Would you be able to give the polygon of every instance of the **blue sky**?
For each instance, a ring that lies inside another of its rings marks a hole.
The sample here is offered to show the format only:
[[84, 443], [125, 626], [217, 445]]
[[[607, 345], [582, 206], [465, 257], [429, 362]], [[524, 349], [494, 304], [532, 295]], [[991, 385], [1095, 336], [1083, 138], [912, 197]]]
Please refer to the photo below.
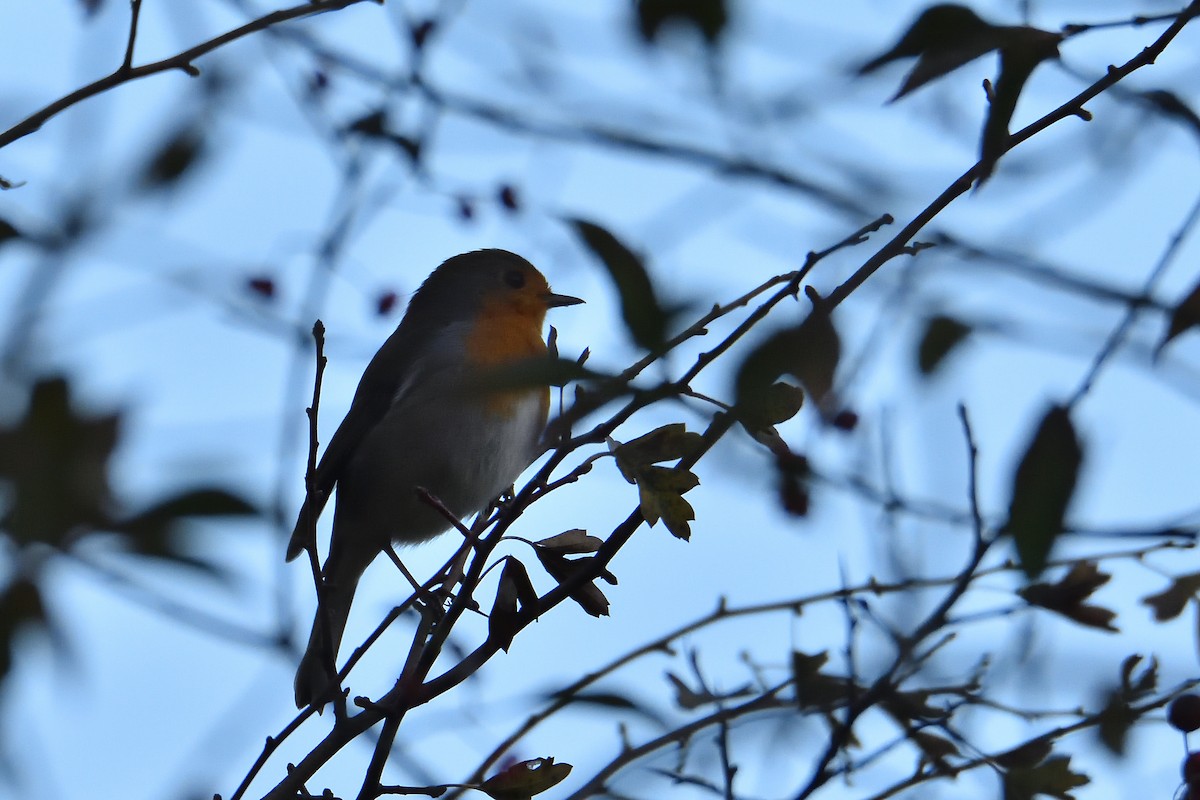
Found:
[[[595, 218], [646, 254], [664, 294], [699, 309], [737, 296], [887, 211], [904, 224], [974, 161], [988, 57], [892, 106], [902, 67], [856, 81], [850, 68], [888, 45], [920, 5], [857, 1], [800, 10], [766, 2], [738, 4], [715, 89], [697, 41], [683, 33], [650, 50], [632, 38], [626, 4], [462, 3], [430, 49], [429, 76], [451, 102], [507, 109], [542, 132], [530, 137], [451, 109], [439, 119], [426, 181], [415, 179], [391, 149], [336, 143], [330, 132], [385, 102], [384, 88], [336, 69], [324, 104], [300, 103], [312, 63], [289, 42], [258, 35], [197, 62], [206, 75], [227, 75], [230, 95], [213, 114], [194, 117], [204, 84], [178, 73], [150, 77], [79, 105], [0, 153], [0, 175], [27, 185], [0, 195], [0, 216], [29, 231], [52, 227], [64, 202], [87, 196], [105, 222], [67, 264], [34, 329], [26, 362], [38, 372], [67, 371], [86, 409], [125, 409], [127, 422], [112, 481], [131, 508], [195, 482], [223, 485], [290, 516], [301, 500], [308, 360], [295, 341], [319, 314], [329, 331], [322, 429], [338, 424], [366, 361], [399, 318], [373, 312], [381, 292], [409, 293], [446, 256], [483, 246], [509, 247], [536, 262], [557, 289], [589, 301], [554, 315], [563, 354], [590, 349], [594, 367], [619, 369], [635, 357], [604, 274], [562, 223], [564, 215]], [[980, 448], [980, 492], [985, 509], [1003, 514], [1013, 467], [1043, 407], [1072, 393], [1123, 308], [1075, 297], [943, 247], [890, 263], [838, 311], [847, 399], [863, 419], [851, 436], [824, 429], [806, 411], [783, 432], [830, 475], [890, 479], [903, 494], [965, 509], [967, 459], [955, 407], [968, 407]], [[843, 488], [818, 492], [811, 517], [797, 522], [775, 508], [769, 460], [744, 437], [733, 436], [699, 467], [692, 542], [675, 541], [660, 527], [640, 531], [615, 562], [611, 618], [596, 621], [565, 605], [530, 628], [474, 682], [406, 721], [401, 748], [436, 781], [457, 781], [529, 711], [530, 698], [716, 607], [799, 596], [908, 570], [951, 575], [966, 551], [966, 532], [912, 518], [889, 521]], [[114, 589], [95, 568], [62, 558], [50, 572], [52, 609], [74, 656], [66, 661], [40, 638], [28, 637], [5, 689], [3, 731], [30, 798], [229, 796], [267, 737], [290, 720], [294, 656], [192, 630]], [[1194, 201], [1200, 173], [1193, 134], [1105, 96], [1089, 105], [1095, 121], [1067, 120], [1008, 156], [988, 186], [957, 201], [933, 226], [984, 247], [1014, 251], [1102, 285], [1137, 291]], [[1154, 368], [1147, 357], [1166, 321], [1146, 313], [1076, 415], [1090, 452], [1071, 517], [1085, 528], [1143, 529], [1182, 517], [1195, 524], [1199, 336], [1183, 335]], [[1123, 564], [1100, 600], [1121, 611], [1121, 638], [1077, 628], [1049, 615], [999, 617], [969, 628], [935, 666], [958, 675], [982, 649], [995, 652], [997, 696], [1039, 710], [1092, 702], [1130, 651], [1159, 655], [1164, 686], [1196, 674], [1194, 614], [1157, 626], [1137, 600], [1193, 566], [1188, 550]], [[306, 569], [281, 566], [283, 534], [267, 524], [197, 524], [193, 546], [232, 572], [228, 589], [189, 574], [94, 553], [100, 562], [163, 595], [267, 636], [284, 620], [306, 630], [313, 602]], [[115, 67], [124, 48], [129, 7], [110, 0], [92, 20], [66, 1], [3, 10], [1, 126]], [[808, 652], [844, 646], [845, 618], [831, 603], [804, 613], [731, 623], [686, 641], [725, 689], [747, 681], [742, 651], [783, 674], [789, 645]], [[751, 178], [729, 179], [687, 159], [660, 159], [560, 134], [584, 126], [618, 129], [734, 157], [752, 157], [848, 194], [863, 213], [831, 211], [806, 195]], [[1139, 728], [1128, 761], [1113, 763], [1083, 735], [1067, 749], [1096, 781], [1080, 797], [1171, 796], [1181, 756], [1177, 734], [1162, 724]], [[1063, 45], [1063, 64], [1039, 68], [1017, 112], [1017, 127], [1056, 107], [1111, 64], [1132, 57], [1162, 29], [1161, 25], [1083, 35]], [[635, 493], [606, 461], [582, 482], [533, 506], [516, 531], [534, 539], [579, 526], [602, 536], [634, 506]], [[408, 63], [402, 21], [424, 6], [396, 2], [324, 15], [301, 29], [387, 75]], [[136, 61], [161, 58], [242, 22], [236, 2], [145, 3]], [[576, 763], [573, 788], [620, 746], [612, 718], [575, 712], [534, 735], [520, 753]], [[153, 145], [196, 118], [211, 126], [207, 160], [172, 192], [138, 192], [136, 173]], [[748, 726], [745, 735], [788, 745], [749, 750], [740, 779], [748, 796], [770, 796], [809, 765], [795, 754], [823, 731], [812, 722], [792, 731]], [[911, 365], [922, 318], [937, 311], [989, 322], [933, 381], [918, 380]], [[1043, 27], [1172, 10], [1170, 4], [1035, 3], [1033, 23]], [[1191, 28], [1129, 86], [1187, 91], [1198, 53]], [[379, 563], [360, 591], [347, 640], [361, 639], [400, 596], [393, 571]], [[28, 246], [0, 248], [0, 318], [10, 318], [29, 278], [48, 266]], [[654, 657], [612, 680], [612, 688], [669, 707], [665, 669], [683, 673], [684, 661]], [[849, 276], [883, 237], [823, 261], [811, 282], [825, 292]], [[1196, 281], [1197, 245], [1188, 237], [1157, 295], [1172, 303]], [[970, 595], [962, 611], [990, 614], [1011, 604], [1015, 578], [1001, 576]], [[1029, 732], [978, 713], [964, 729], [983, 746], [1002, 747]], [[348, 792], [371, 751], [354, 745], [318, 776]], [[883, 761], [856, 787], [830, 787], [828, 797], [855, 797], [904, 776], [909, 763]], [[382, 689], [405, 643], [399, 635], [364, 667], [363, 693]], [[313, 255], [347, 207], [353, 220], [331, 275]], [[308, 723], [266, 771], [276, 777], [326, 730], [324, 721]], [[450, 537], [404, 553], [412, 571], [428, 575], [453, 549]], [[387, 109], [398, 128], [418, 131], [428, 110], [412, 99], [390, 97]], [[673, 406], [635, 417], [624, 439], [681, 416]], [[1015, 2], [974, 6], [995, 22], [1019, 23]], [[1130, 542], [1081, 538], [1063, 552], [1111, 552]], [[728, 398], [730, 373], [718, 367], [695, 388]], [[877, 607], [892, 622], [909, 618], [929, 597]], [[994, 777], [980, 774], [956, 782], [953, 793], [993, 792]], [[864, 632], [863, 666], [881, 662], [887, 643]], [[252, 277], [271, 276], [278, 292], [267, 302], [245, 289]], [[522, 207], [513, 214], [494, 201], [500, 186], [515, 185]], [[360, 158], [363, 180], [345, 193], [346, 163]], [[458, 197], [474, 197], [471, 221], [456, 215]], [[802, 306], [781, 310], [773, 325], [798, 321]], [[865, 735], [886, 740], [887, 724], [873, 719]], [[707, 340], [671, 361], [685, 367]], [[692, 408], [682, 416], [695, 429], [704, 419]]]

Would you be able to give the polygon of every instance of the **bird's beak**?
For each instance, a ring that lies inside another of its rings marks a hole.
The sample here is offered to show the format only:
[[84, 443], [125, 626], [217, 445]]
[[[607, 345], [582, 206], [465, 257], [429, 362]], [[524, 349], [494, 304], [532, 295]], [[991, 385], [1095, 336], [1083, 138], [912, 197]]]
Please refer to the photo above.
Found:
[[586, 301], [577, 297], [549, 292], [543, 295], [542, 298], [548, 308], [561, 307], [582, 304]]

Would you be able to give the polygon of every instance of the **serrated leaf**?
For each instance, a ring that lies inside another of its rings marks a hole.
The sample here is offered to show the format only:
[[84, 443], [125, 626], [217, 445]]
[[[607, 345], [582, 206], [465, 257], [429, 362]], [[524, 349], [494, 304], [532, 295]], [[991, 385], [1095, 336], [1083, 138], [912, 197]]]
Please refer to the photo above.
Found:
[[950, 353], [966, 340], [972, 329], [964, 323], [952, 318], [940, 315], [928, 319], [918, 347], [917, 362], [920, 373], [925, 376], [932, 375]]
[[728, 22], [728, 15], [725, 0], [638, 0], [637, 7], [638, 32], [646, 43], [655, 42], [663, 26], [669, 23], [692, 24], [710, 46], [716, 43], [725, 29]]
[[1085, 774], [1074, 772], [1070, 769], [1070, 756], [1054, 756], [1035, 766], [1010, 769], [1004, 776], [1004, 800], [1031, 800], [1038, 795], [1046, 795], [1064, 800], [1075, 800], [1070, 790], [1089, 784], [1090, 780]]
[[1063, 531], [1065, 514], [1073, 496], [1084, 453], [1066, 407], [1054, 406], [1043, 417], [1014, 474], [1008, 518], [1005, 529], [1014, 539], [1021, 567], [1029, 578], [1036, 578], [1044, 569], [1056, 538]]
[[670, 314], [659, 302], [656, 292], [642, 259], [606, 229], [594, 223], [580, 219], [568, 220], [584, 244], [605, 266], [612, 282], [618, 293], [623, 321], [634, 342], [646, 350], [657, 351], [665, 340]]
[[1162, 592], [1142, 598], [1141, 602], [1151, 607], [1154, 612], [1155, 620], [1161, 622], [1176, 618], [1181, 614], [1189, 601], [1196, 599], [1200, 589], [1200, 572], [1177, 576], [1172, 579], [1171, 584]]
[[690, 471], [667, 467], [652, 466], [643, 468], [639, 473], [637, 481], [641, 511], [648, 524], [653, 527], [660, 519], [674, 536], [686, 540], [690, 538], [689, 522], [695, 519], [694, 509], [681, 495], [699, 484], [699, 479]]
[[532, 759], [516, 763], [480, 784], [480, 790], [495, 800], [526, 800], [551, 788], [566, 778], [572, 770], [572, 765], [565, 763], [555, 763], [553, 757]]
[[1102, 607], [1083, 602], [1101, 586], [1110, 581], [1111, 575], [1100, 571], [1094, 562], [1079, 562], [1074, 565], [1060, 581], [1053, 583], [1033, 583], [1019, 591], [1020, 596], [1031, 604], [1056, 612], [1083, 625], [1113, 632], [1118, 630], [1112, 623], [1116, 613]]
[[629, 483], [636, 483], [640, 472], [649, 466], [663, 462], [687, 458], [696, 453], [703, 443], [703, 437], [697, 433], [687, 431], [684, 423], [674, 423], [663, 426], [626, 443], [620, 443], [610, 439], [609, 446], [619, 470]]

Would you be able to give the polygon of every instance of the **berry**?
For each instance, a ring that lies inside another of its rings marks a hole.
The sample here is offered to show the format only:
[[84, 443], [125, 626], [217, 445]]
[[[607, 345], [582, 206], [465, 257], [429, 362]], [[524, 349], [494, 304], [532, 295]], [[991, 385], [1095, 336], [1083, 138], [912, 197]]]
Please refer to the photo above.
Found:
[[1170, 705], [1168, 711], [1168, 722], [1177, 729], [1186, 733], [1194, 731], [1200, 728], [1200, 695], [1189, 693], [1175, 698]]

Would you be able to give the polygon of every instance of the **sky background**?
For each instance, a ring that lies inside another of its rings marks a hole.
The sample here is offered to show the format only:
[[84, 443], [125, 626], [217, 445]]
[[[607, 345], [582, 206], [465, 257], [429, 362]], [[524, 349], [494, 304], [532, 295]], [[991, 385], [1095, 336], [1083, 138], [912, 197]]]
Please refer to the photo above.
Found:
[[[586, 298], [588, 305], [552, 312], [563, 355], [590, 350], [592, 367], [616, 371], [637, 358], [603, 271], [562, 220], [594, 218], [645, 255], [663, 295], [695, 312], [736, 297], [887, 211], [902, 225], [974, 162], [990, 56], [890, 106], [902, 66], [857, 80], [852, 69], [888, 46], [922, 6], [861, 0], [832, 4], [737, 3], [714, 70], [698, 37], [678, 30], [650, 49], [637, 39], [628, 3], [478, 2], [449, 3], [423, 69], [446, 100], [440, 112], [384, 84], [411, 64], [405, 20], [430, 14], [433, 3], [362, 4], [291, 28], [343, 56], [322, 96], [307, 100], [314, 57], [286, 35], [258, 34], [199, 60], [200, 81], [178, 72], [150, 77], [84, 102], [0, 152], [0, 176], [26, 185], [0, 194], [0, 216], [24, 231], [51, 231], [73, 204], [97, 214], [96, 231], [58, 261], [19, 241], [0, 248], [0, 347], [9, 348], [29, 283], [49, 268], [62, 271], [14, 361], [27, 374], [69, 374], [81, 410], [125, 413], [111, 478], [119, 501], [133, 509], [189, 485], [221, 485], [277, 512], [279, 521], [203, 523], [189, 528], [189, 547], [226, 569], [226, 582], [112, 553], [99, 540], [80, 558], [58, 558], [44, 577], [66, 654], [39, 635], [25, 637], [3, 692], [0, 726], [24, 798], [229, 796], [269, 735], [291, 720], [295, 654], [262, 643], [288, 628], [302, 641], [314, 606], [307, 567], [282, 564], [283, 541], [303, 493], [305, 416], [312, 383], [306, 332], [318, 315], [329, 330], [321, 425], [327, 437], [343, 415], [366, 361], [398, 321], [405, 297], [447, 256], [481, 247], [505, 247], [531, 258], [558, 291]], [[966, 405], [978, 440], [981, 502], [992, 515], [1003, 515], [1015, 464], [1047, 404], [1070, 397], [1125, 308], [1052, 288], [1045, 271], [1137, 293], [1200, 192], [1196, 134], [1116, 95], [1089, 103], [1095, 121], [1066, 120], [1005, 158], [987, 186], [956, 201], [918, 240], [944, 232], [986, 249], [1021, 254], [1027, 273], [942, 246], [887, 265], [839, 310], [843, 395], [862, 420], [849, 435], [820, 425], [807, 409], [783, 431], [831, 479], [802, 521], [777, 508], [769, 459], [744, 436], [732, 435], [698, 469], [692, 542], [643, 528], [614, 561], [610, 618], [596, 620], [565, 604], [528, 629], [475, 680], [405, 721], [397, 765], [424, 769], [402, 780], [458, 781], [529, 712], [538, 696], [717, 606], [773, 601], [904, 574], [951, 575], [968, 552], [968, 530], [913, 517], [890, 519], [847, 487], [856, 475], [910, 497], [966, 510], [966, 448], [955, 408]], [[1194, 455], [1200, 448], [1200, 335], [1184, 334], [1154, 367], [1148, 358], [1167, 321], [1145, 312], [1074, 417], [1089, 452], [1071, 517], [1076, 527], [1118, 533], [1198, 521]], [[1194, 553], [1176, 550], [1122, 566], [1099, 600], [1120, 612], [1121, 637], [1082, 629], [1050, 615], [996, 615], [1012, 604], [1013, 575], [969, 595], [960, 612], [984, 614], [935, 665], [942, 675], [965, 674], [981, 651], [994, 654], [989, 692], [1028, 709], [1062, 709], [1097, 701], [1131, 651], [1159, 657], [1164, 687], [1196, 675], [1195, 611], [1161, 626], [1137, 600], [1194, 568]], [[108, 0], [89, 18], [77, 3], [55, 0], [0, 9], [0, 126], [5, 127], [119, 64], [127, 33], [128, 4]], [[804, 613], [747, 619], [686, 639], [679, 658], [651, 657], [605, 683], [674, 716], [665, 669], [684, 675], [692, 648], [721, 688], [748, 681], [743, 654], [784, 676], [789, 646], [808, 652], [843, 647], [845, 616], [834, 603]], [[1093, 781], [1080, 798], [1170, 797], [1178, 783], [1179, 735], [1162, 723], [1137, 728], [1126, 761], [1113, 761], [1083, 733], [1066, 747]], [[1014, 128], [1041, 116], [1156, 38], [1163, 25], [1093, 32], [1064, 43], [1062, 63], [1042, 65], [1022, 98]], [[514, 530], [534, 540], [577, 526], [603, 536], [635, 506], [636, 493], [605, 460], [585, 480], [534, 505]], [[146, 0], [135, 63], [164, 58], [271, 8], [224, 0]], [[825, 729], [812, 723], [746, 725], [745, 795], [768, 798], [807, 772], [806, 749]], [[518, 753], [575, 763], [570, 790], [619, 750], [614, 717], [576, 710], [531, 736]], [[1048, 28], [1175, 10], [1159, 2], [974, 3], [988, 20]], [[650, 155], [588, 132], [601, 129], [775, 166], [836, 196], [716, 173], [696, 157]], [[932, 380], [916, 375], [914, 354], [923, 319], [945, 312], [981, 326]], [[166, 190], [138, 185], [147, 157], [180, 129], [202, 130], [207, 144], [197, 168]], [[396, 131], [436, 130], [417, 176], [396, 148], [339, 137], [338, 130], [385, 104]], [[1127, 87], [1192, 93], [1200, 49], [1193, 25]], [[379, 563], [361, 586], [346, 642], [361, 640], [401, 596], [391, 567]], [[1188, 235], [1154, 295], [1170, 306], [1197, 281], [1198, 244]], [[810, 280], [823, 293], [843, 282], [891, 232], [822, 261]], [[288, 741], [250, 795], [261, 794], [326, 732], [328, 721], [314, 720]], [[402, 629], [365, 664], [354, 693], [378, 694], [405, 650]], [[905, 776], [911, 762], [882, 760], [855, 787], [829, 786], [825, 797], [860, 797]], [[372, 751], [356, 742], [317, 778], [348, 793]], [[995, 749], [1036, 730], [979, 714], [964, 732]], [[198, 630], [145, 598], [170, 598], [263, 642]], [[677, 418], [699, 430], [703, 415], [673, 406], [642, 413], [621, 430], [624, 441]], [[403, 554], [414, 574], [428, 575], [454, 550], [450, 536]], [[920, 796], [990, 796], [997, 781], [983, 771]], [[1131, 549], [1129, 538], [1072, 537], [1061, 555]], [[874, 610], [899, 625], [934, 599], [919, 594]], [[861, 669], [885, 663], [886, 642], [864, 631]], [[716, 367], [695, 388], [729, 398], [730, 370]], [[676, 373], [740, 317], [670, 360]], [[879, 717], [865, 717], [864, 739], [877, 744], [895, 733]], [[319, 246], [348, 219], [335, 261], [321, 262]], [[803, 315], [793, 303], [752, 340]], [[653, 796], [647, 772], [634, 768], [629, 790]], [[255, 277], [273, 281], [272, 299], [247, 289]], [[508, 185], [520, 201], [514, 212], [496, 199]], [[386, 315], [376, 305], [390, 291], [402, 300]], [[14, 369], [3, 401], [19, 405]], [[635, 739], [655, 730], [643, 720], [629, 727]]]

